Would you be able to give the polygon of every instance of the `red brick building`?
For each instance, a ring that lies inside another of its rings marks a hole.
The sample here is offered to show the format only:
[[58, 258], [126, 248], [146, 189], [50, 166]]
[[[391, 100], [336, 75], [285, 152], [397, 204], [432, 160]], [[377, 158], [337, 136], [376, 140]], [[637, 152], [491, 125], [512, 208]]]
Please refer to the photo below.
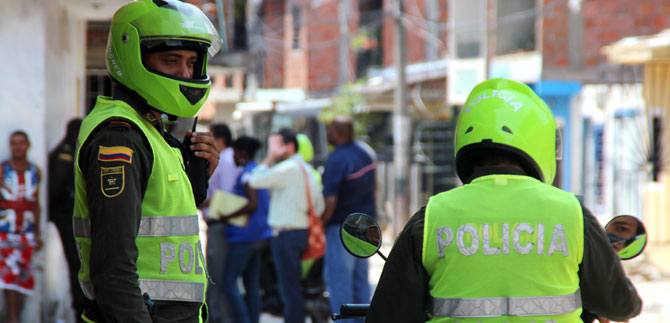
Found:
[[[263, 21], [264, 77], [264, 87], [302, 88], [312, 96], [324, 96], [329, 94], [341, 84], [341, 79], [352, 82], [359, 76], [363, 76], [368, 67], [388, 67], [394, 64], [394, 55], [395, 28], [393, 20], [393, 3], [389, 0], [350, 0], [346, 9], [339, 1], [269, 0], [263, 2], [261, 16]], [[404, 20], [407, 27], [407, 50], [408, 63], [422, 62], [432, 58], [434, 60], [445, 57], [447, 51], [446, 40], [447, 0], [430, 0], [437, 9], [434, 19], [436, 32], [430, 35], [425, 0], [406, 0]], [[348, 32], [347, 38], [349, 62], [347, 67], [340, 68], [340, 47], [342, 43], [341, 20], [339, 16], [341, 8], [347, 11], [346, 17]], [[426, 53], [433, 47], [431, 54]]]

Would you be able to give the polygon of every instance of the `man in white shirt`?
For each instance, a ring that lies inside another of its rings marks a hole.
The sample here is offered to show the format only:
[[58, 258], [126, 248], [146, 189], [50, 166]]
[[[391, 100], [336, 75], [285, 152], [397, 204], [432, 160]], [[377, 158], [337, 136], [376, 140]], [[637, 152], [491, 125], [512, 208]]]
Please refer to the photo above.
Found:
[[[268, 223], [273, 229], [272, 252], [278, 279], [280, 296], [284, 305], [284, 318], [286, 323], [305, 323], [305, 307], [300, 282], [300, 265], [302, 253], [306, 250], [308, 239], [308, 214], [307, 189], [309, 189], [314, 209], [318, 216], [324, 211], [324, 201], [317, 178], [313, 174], [313, 168], [302, 159], [301, 155], [296, 153], [298, 145], [295, 132], [288, 129], [283, 129], [268, 138], [268, 152], [264, 161], [251, 174], [249, 181], [250, 186], [256, 188], [265, 188], [270, 190], [270, 204], [268, 218]], [[306, 181], [310, 187], [306, 189]]]
[[[223, 280], [224, 262], [227, 251], [227, 243], [224, 232], [225, 227], [224, 223], [217, 220], [212, 220], [213, 215], [208, 214], [208, 207], [203, 207], [203, 214], [205, 219], [208, 224], [207, 237], [207, 266], [209, 272], [216, 284], [208, 286], [207, 296], [208, 298], [207, 302], [212, 322], [228, 321], [231, 319], [229, 307], [220, 284], [217, 284]], [[240, 168], [236, 166], [233, 158], [234, 154], [232, 147], [232, 135], [229, 127], [225, 124], [212, 124], [209, 129], [214, 135], [216, 145], [220, 152], [220, 156], [219, 163], [209, 180], [209, 185], [207, 193], [207, 200], [202, 204], [205, 206], [209, 204], [209, 200], [216, 190], [232, 192], [236, 180], [240, 172]]]

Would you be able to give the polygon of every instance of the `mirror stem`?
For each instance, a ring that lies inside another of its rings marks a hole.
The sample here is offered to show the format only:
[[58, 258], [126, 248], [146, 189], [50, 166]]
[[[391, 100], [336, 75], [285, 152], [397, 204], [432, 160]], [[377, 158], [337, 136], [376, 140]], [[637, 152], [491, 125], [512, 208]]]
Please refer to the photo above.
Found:
[[387, 257], [378, 250], [375, 252], [385, 261], [387, 261]]

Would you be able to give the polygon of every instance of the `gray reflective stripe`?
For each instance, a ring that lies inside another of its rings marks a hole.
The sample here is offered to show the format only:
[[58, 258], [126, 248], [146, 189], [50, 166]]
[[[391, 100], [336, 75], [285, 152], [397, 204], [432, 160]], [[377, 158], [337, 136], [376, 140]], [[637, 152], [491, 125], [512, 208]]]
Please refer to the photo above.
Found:
[[86, 282], [79, 280], [80, 285], [85, 296], [87, 298], [91, 300], [95, 299], [95, 295], [93, 285], [91, 282]]
[[[138, 236], [143, 237], [170, 236], [178, 236], [199, 235], [199, 227], [197, 215], [187, 215], [185, 216], [166, 216], [144, 217], [141, 218], [140, 226]], [[86, 218], [81, 218], [75, 217], [73, 225], [75, 237], [84, 238], [91, 238], [90, 225], [90, 220]]]
[[140, 279], [139, 281], [142, 294], [147, 293], [152, 300], [186, 301], [195, 302], [204, 302], [205, 283], [174, 281], [156, 280]]
[[186, 215], [184, 216], [164, 216], [142, 217], [138, 234], [139, 237], [172, 236], [178, 236], [199, 235], [199, 230], [198, 219], [197, 215]]
[[73, 217], [73, 224], [74, 236], [80, 238], [89, 238], [91, 237], [90, 228], [90, 222], [88, 218]]
[[511, 316], [527, 316], [558, 315], [572, 313], [581, 307], [581, 297], [579, 288], [575, 293], [567, 295], [557, 296], [517, 297], [475, 298], [432, 298], [432, 303], [430, 309], [430, 313], [435, 316], [442, 317], [488, 317]]
[[[139, 279], [140, 286], [142, 293], [148, 293], [152, 300], [158, 300], [185, 301], [196, 302], [203, 302], [204, 298], [205, 287], [204, 283], [191, 282], [173, 281]], [[92, 300], [95, 299], [95, 295], [93, 285], [91, 282], [85, 282], [80, 280], [79, 282], [85, 297]]]

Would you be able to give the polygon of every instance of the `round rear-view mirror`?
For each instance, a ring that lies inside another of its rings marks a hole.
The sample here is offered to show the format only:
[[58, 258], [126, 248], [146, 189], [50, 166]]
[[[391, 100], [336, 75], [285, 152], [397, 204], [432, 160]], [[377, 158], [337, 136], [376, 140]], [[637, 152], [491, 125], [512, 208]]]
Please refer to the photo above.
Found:
[[612, 246], [616, 251], [622, 260], [632, 259], [642, 253], [646, 246], [647, 239], [646, 230], [642, 222], [636, 217], [629, 215], [619, 215], [610, 220], [605, 227], [605, 230]]
[[348, 216], [342, 224], [340, 232], [340, 237], [343, 245], [348, 252], [353, 255], [360, 258], [368, 258], [377, 252], [381, 246], [381, 231], [380, 227], [374, 218], [362, 213], [353, 213]]

